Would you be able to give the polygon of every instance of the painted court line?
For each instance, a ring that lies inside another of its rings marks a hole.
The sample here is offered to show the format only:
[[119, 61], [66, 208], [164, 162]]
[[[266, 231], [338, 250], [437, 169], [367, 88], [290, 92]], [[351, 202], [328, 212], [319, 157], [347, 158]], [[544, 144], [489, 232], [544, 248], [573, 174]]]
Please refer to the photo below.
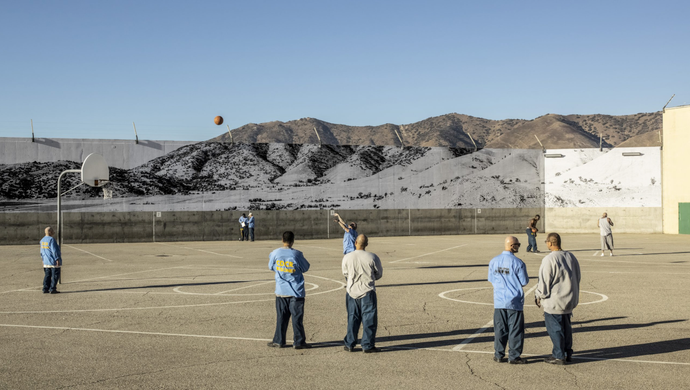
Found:
[[169, 246], [191, 250], [202, 252], [219, 256], [223, 256], [235, 258], [242, 259], [243, 257], [226, 254], [219, 253], [205, 250], [189, 247], [175, 245], [159, 242], [156, 244], [162, 245]]
[[64, 246], [66, 246], [77, 250], [91, 255], [98, 258], [108, 261], [112, 262], [113, 260], [100, 256], [90, 252], [76, 247], [71, 245], [64, 244]]
[[450, 250], [454, 249], [468, 245], [469, 244], [462, 244], [464, 245], [460, 245], [445, 249], [433, 252], [420, 255], [408, 258], [398, 259], [400, 260], [391, 261], [388, 263], [397, 263], [402, 261], [414, 259], [431, 255]]
[[[134, 331], [103, 329], [63, 327], [25, 325], [9, 324], [0, 324], [0, 327], [13, 328], [38, 329], [48, 330], [75, 331], [137, 335], [180, 337], [211, 339], [249, 341], [257, 341], [264, 342], [271, 341], [271, 339], [243, 337], [229, 336], [186, 334], [156, 332]], [[626, 359], [612, 358], [583, 357], [573, 356], [573, 359], [601, 361], [613, 361], [635, 363], [678, 365], [690, 366], [690, 363]], [[451, 349], [433, 348], [424, 348], [406, 347], [388, 346], [384, 349], [415, 350], [423, 350], [447, 352], [458, 352], [455, 348]], [[489, 351], [459, 350], [463, 353], [492, 354], [494, 353]], [[312, 344], [341, 346], [341, 343], [321, 343], [315, 342]], [[523, 354], [523, 356], [539, 357], [544, 355]], [[293, 340], [285, 340], [290, 344]]]
[[[489, 328], [493, 326], [493, 320], [491, 320], [472, 335], [466, 339], [458, 345], [453, 348], [453, 351], [461, 351], [468, 344], [474, 339], [480, 335]], [[527, 296], [533, 292], [538, 286], [538, 282], [523, 295]]]

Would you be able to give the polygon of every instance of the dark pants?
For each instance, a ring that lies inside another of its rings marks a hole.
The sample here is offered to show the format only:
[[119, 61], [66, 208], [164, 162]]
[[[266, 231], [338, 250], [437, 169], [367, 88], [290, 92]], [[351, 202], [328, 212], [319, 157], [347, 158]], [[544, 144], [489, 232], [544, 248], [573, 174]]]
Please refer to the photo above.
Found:
[[552, 340], [553, 346], [552, 354], [555, 358], [562, 359], [572, 356], [573, 352], [572, 347], [573, 343], [571, 321], [572, 314], [554, 314], [544, 313], [546, 330]]
[[55, 291], [60, 275], [60, 268], [44, 268], [43, 292]]
[[243, 241], [246, 240], [248, 241], [248, 237], [249, 229], [248, 227], [244, 227], [242, 230], [242, 239]]
[[304, 345], [306, 341], [305, 331], [303, 325], [304, 310], [305, 298], [287, 297], [276, 297], [276, 309], [277, 317], [276, 328], [273, 340], [273, 343], [284, 345], [286, 344], [286, 334], [290, 317], [292, 317], [293, 337], [294, 342], [293, 345]]
[[357, 299], [353, 299], [346, 293], [346, 297], [348, 317], [347, 333], [343, 343], [350, 348], [354, 348], [357, 343], [357, 338], [361, 324], [363, 328], [363, 333], [361, 341], [361, 345], [364, 350], [368, 350], [374, 348], [378, 322], [377, 313], [377, 297], [375, 291], [370, 291], [364, 297]]
[[504, 309], [494, 309], [494, 330], [495, 336], [494, 341], [495, 357], [502, 358], [505, 356], [505, 348], [508, 341], [510, 347], [509, 356], [509, 360], [514, 360], [522, 355], [525, 334], [524, 321], [524, 316], [523, 311]]
[[526, 250], [528, 252], [532, 251], [536, 252], [537, 250], [537, 246], [536, 237], [537, 236], [532, 233], [531, 228], [527, 228], [526, 231], [528, 238], [528, 246]]
[[249, 235], [250, 241], [254, 241], [254, 229], [255, 228], [251, 227], [247, 229], [249, 229]]

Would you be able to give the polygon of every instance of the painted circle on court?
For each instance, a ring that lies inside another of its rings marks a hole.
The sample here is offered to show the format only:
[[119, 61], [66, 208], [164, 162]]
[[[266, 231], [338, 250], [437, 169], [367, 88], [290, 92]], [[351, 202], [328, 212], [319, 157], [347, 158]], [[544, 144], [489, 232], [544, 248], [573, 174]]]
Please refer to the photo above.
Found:
[[[493, 303], [480, 302], [451, 298], [445, 295], [447, 294], [459, 291], [479, 290], [488, 289], [492, 289], [492, 287], [476, 287], [474, 288], [466, 288], [450, 290], [438, 294], [439, 297], [447, 300], [464, 303], [471, 304], [493, 306]], [[608, 296], [600, 293], [586, 291], [580, 290], [580, 293], [592, 294], [600, 297], [600, 299], [594, 301], [588, 302], [581, 302], [577, 305], [584, 305], [604, 302], [604, 301], [608, 300]], [[533, 304], [526, 304], [523, 306], [530, 307], [537, 307]]]
[[[151, 310], [204, 307], [249, 303], [264, 302], [269, 302], [274, 301], [274, 298], [259, 298], [255, 299], [236, 301], [228, 301], [209, 303], [187, 304], [138, 307], [124, 307], [112, 308], [90, 309], [41, 310], [9, 311], [1, 311], [0, 314], [34, 314], [57, 313], [105, 312], [120, 311], [143, 310]], [[323, 291], [308, 294], [307, 297], [312, 297], [318, 295], [325, 294], [341, 290], [347, 285], [344, 282], [320, 276], [304, 274], [305, 277], [320, 279], [336, 283], [338, 287]], [[242, 295], [240, 294], [233, 295], [227, 294], [201, 294], [180, 292], [176, 292], [172, 295], [192, 295], [228, 297]], [[313, 286], [306, 291], [314, 290], [321, 287], [314, 283], [305, 282], [305, 284]], [[273, 295], [276, 293], [272, 292], [270, 293], [250, 294], [245, 295]], [[32, 291], [32, 289], [25, 289], [17, 291]], [[181, 285], [174, 288], [182, 287]], [[268, 285], [268, 281], [264, 281]]]

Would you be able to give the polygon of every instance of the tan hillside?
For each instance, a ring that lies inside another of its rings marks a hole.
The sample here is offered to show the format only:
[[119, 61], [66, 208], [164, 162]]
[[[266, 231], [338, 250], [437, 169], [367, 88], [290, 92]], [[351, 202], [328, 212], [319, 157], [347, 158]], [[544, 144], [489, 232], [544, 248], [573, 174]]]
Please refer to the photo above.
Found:
[[[342, 145], [401, 145], [396, 132], [399, 132], [405, 146], [445, 146], [465, 148], [474, 148], [473, 139], [478, 148], [541, 148], [535, 134], [546, 148], [586, 148], [599, 146], [599, 134], [603, 135], [602, 147], [616, 147], [631, 139], [629, 146], [659, 146], [652, 136], [643, 136], [648, 133], [657, 133], [662, 127], [661, 112], [619, 116], [601, 115], [566, 115], [548, 114], [532, 120], [511, 119], [501, 120], [491, 120], [454, 113], [429, 118], [415, 123], [403, 125], [386, 124], [375, 126], [351, 126], [330, 123], [313, 118], [307, 118], [286, 122], [275, 121], [258, 124], [248, 124], [231, 131], [233, 140], [239, 143], [264, 143], [273, 142], [299, 144], [316, 144], [320, 141], [314, 131], [315, 127], [323, 144]], [[230, 142], [230, 136], [225, 133], [209, 141]]]

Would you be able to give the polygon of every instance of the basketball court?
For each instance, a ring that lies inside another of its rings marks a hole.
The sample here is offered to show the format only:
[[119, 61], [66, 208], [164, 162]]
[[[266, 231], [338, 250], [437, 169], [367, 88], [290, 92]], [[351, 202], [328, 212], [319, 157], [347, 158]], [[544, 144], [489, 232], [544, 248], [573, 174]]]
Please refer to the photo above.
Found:
[[[312, 350], [267, 348], [275, 327], [273, 273], [267, 269], [268, 253], [281, 245], [278, 241], [232, 242], [170, 242], [164, 243], [63, 245], [64, 268], [58, 296], [40, 293], [43, 274], [37, 237], [35, 246], [3, 246], [0, 295], [1, 361], [0, 388], [32, 389], [37, 388], [129, 388], [134, 389], [167, 388], [467, 388], [684, 388], [690, 375], [689, 249], [690, 237], [666, 235], [615, 235], [616, 255], [600, 257], [598, 235], [563, 235], [563, 247], [578, 256], [582, 270], [580, 303], [573, 316], [575, 358], [569, 366], [551, 366], [540, 361], [552, 351], [541, 311], [531, 303], [543, 254], [519, 253], [530, 273], [525, 310], [526, 336], [523, 356], [530, 363], [523, 366], [493, 363], [492, 288], [486, 280], [488, 261], [502, 251], [503, 236], [370, 237], [369, 249], [381, 257], [385, 275], [377, 284], [379, 319], [377, 342], [381, 354], [348, 353], [341, 348], [346, 326], [344, 279], [340, 270], [342, 239], [295, 241], [312, 266], [306, 275], [307, 293], [304, 324]], [[537, 238], [542, 251], [544, 235]]]

